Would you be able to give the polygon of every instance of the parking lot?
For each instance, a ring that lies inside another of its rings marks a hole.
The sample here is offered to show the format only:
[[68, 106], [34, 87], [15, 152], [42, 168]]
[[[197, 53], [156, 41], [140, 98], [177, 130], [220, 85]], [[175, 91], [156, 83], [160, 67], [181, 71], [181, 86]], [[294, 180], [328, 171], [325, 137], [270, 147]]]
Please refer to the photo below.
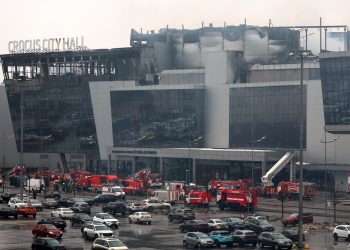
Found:
[[[128, 214], [122, 216], [117, 214], [116, 217], [120, 223], [119, 228], [114, 230], [116, 236], [122, 241], [131, 249], [183, 249], [182, 241], [185, 234], [180, 232], [179, 226], [181, 222], [175, 221], [169, 223], [167, 215], [154, 211], [152, 214], [152, 225], [129, 224], [127, 219]], [[33, 226], [42, 218], [50, 216], [51, 209], [44, 209], [44, 211], [38, 213], [36, 219], [19, 216], [17, 220], [13, 219], [0, 219], [0, 249], [30, 249], [33, 236], [31, 231]], [[347, 249], [347, 243], [343, 241], [334, 244], [333, 238], [331, 232], [316, 232], [314, 233], [306, 233], [306, 242], [310, 245], [310, 249]], [[69, 249], [91, 249], [93, 240], [87, 240], [82, 237], [79, 226], [72, 227], [69, 221], [67, 221], [67, 227], [63, 234], [62, 243]], [[205, 221], [215, 218], [221, 219], [241, 215], [240, 213], [236, 213], [229, 211], [219, 211], [213, 207], [208, 210], [200, 209], [195, 209], [196, 219], [201, 219]], [[280, 214], [273, 212], [265, 212], [264, 215], [268, 215], [277, 232], [280, 232], [283, 228], [281, 221], [279, 220]], [[97, 213], [102, 211], [101, 205], [92, 207], [92, 216]], [[258, 247], [247, 246], [241, 247], [234, 244], [233, 249], [258, 249]], [[315, 222], [323, 222], [323, 217], [315, 217]], [[142, 199], [145, 197], [127, 197], [128, 202], [132, 199]], [[183, 206], [178, 203], [177, 207]], [[220, 248], [229, 248], [223, 246]]]

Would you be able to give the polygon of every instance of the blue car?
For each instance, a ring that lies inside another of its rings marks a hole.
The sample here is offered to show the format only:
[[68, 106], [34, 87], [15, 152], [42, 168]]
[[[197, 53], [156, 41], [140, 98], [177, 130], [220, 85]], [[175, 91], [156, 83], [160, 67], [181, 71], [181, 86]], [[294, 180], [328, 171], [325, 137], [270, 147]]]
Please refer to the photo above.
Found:
[[219, 247], [222, 245], [224, 245], [232, 247], [234, 241], [233, 240], [232, 234], [228, 231], [221, 230], [219, 231], [212, 231], [209, 235], [210, 238], [213, 239], [215, 245]]

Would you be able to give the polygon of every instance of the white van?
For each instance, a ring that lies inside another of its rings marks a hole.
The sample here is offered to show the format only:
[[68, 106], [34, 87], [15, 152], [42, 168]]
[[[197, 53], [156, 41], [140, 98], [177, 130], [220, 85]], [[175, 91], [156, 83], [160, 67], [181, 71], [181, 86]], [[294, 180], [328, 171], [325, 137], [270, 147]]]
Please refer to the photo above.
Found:
[[44, 185], [44, 183], [43, 179], [27, 179], [26, 186], [25, 185], [25, 190], [27, 190], [28, 192], [28, 190], [32, 191], [33, 189], [38, 191], [40, 190], [40, 186], [43, 185]]
[[102, 194], [112, 194], [118, 197], [118, 198], [125, 199], [125, 193], [122, 188], [121, 186], [103, 186], [102, 189]]

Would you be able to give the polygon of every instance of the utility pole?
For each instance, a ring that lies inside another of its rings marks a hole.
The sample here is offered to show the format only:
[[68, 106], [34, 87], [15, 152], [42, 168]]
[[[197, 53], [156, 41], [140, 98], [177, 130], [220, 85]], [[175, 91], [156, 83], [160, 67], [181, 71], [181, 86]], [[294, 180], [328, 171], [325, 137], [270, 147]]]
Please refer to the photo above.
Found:
[[2, 176], [2, 190], [4, 194], [5, 191], [5, 180], [6, 176], [5, 171], [5, 128], [3, 131], [3, 164], [2, 169], [3, 167]]
[[21, 118], [20, 123], [21, 130], [20, 141], [20, 170], [21, 168], [20, 177], [20, 199], [23, 200], [23, 194], [24, 190], [23, 183], [24, 172], [23, 157], [23, 119], [24, 114], [23, 113], [23, 82], [25, 79], [25, 77], [24, 76], [21, 80], [21, 84], [20, 89], [21, 87], [20, 109], [20, 114]]

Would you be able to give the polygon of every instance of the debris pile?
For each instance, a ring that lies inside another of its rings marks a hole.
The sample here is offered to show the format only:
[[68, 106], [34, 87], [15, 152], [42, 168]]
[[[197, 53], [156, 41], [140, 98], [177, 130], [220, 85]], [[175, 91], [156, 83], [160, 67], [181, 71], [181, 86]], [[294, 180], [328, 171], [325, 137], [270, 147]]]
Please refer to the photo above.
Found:
[[324, 223], [315, 223], [317, 222], [310, 224], [304, 224], [303, 227], [304, 231], [312, 233], [313, 232], [332, 232], [333, 230], [337, 225], [338, 224], [331, 224], [326, 222]]

